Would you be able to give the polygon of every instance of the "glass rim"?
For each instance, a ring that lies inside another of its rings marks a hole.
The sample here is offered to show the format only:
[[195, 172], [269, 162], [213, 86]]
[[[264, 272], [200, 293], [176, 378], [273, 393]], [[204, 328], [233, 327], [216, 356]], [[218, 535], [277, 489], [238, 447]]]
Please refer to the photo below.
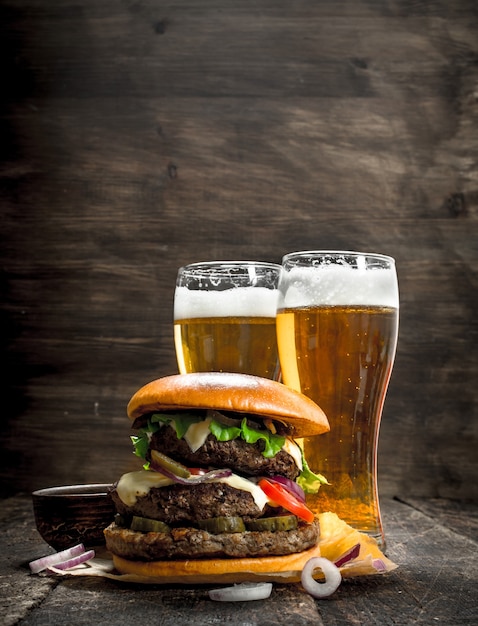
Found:
[[380, 253], [356, 251], [350, 250], [327, 250], [307, 250], [291, 252], [286, 254], [282, 257], [282, 265], [291, 258], [298, 258], [310, 256], [317, 256], [315, 257], [324, 256], [346, 256], [378, 259], [395, 264], [395, 258], [391, 256]]
[[214, 261], [204, 261], [196, 262], [184, 265], [178, 269], [178, 273], [190, 270], [198, 270], [218, 269], [224, 266], [224, 269], [237, 268], [242, 268], [254, 267], [266, 269], [274, 269], [281, 270], [283, 269], [281, 264], [264, 261], [242, 260], [216, 260]]

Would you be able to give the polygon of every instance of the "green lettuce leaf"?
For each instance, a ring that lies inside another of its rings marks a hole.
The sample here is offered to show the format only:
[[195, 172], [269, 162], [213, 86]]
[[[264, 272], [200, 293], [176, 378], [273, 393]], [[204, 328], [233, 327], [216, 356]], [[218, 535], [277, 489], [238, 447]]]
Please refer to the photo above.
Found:
[[302, 488], [306, 493], [312, 494], [317, 493], [319, 489], [322, 484], [329, 484], [327, 480], [323, 475], [319, 474], [315, 474], [310, 468], [305, 458], [302, 448], [301, 447], [302, 462], [303, 468], [299, 476], [296, 481]]
[[[252, 445], [261, 439], [264, 443], [263, 457], [272, 458], [284, 447], [285, 437], [266, 430], [260, 430], [247, 424], [247, 419], [243, 418], [240, 426], [226, 425], [212, 418], [209, 429], [218, 441], [229, 441], [240, 437]], [[131, 437], [135, 455], [145, 460], [152, 435], [164, 425], [169, 425], [174, 428], [178, 439], [183, 438], [191, 424], [202, 421], [204, 417], [197, 414], [181, 412], [177, 414], [156, 413], [150, 416], [145, 426], [138, 430], [138, 434]]]
[[241, 424], [242, 431], [241, 434], [242, 438], [248, 443], [253, 444], [260, 440], [263, 440], [265, 444], [265, 448], [261, 455], [267, 458], [272, 458], [281, 450], [285, 443], [285, 437], [270, 432], [266, 430], [258, 430], [248, 426], [247, 421], [244, 417]]
[[139, 457], [145, 459], [148, 449], [151, 436], [155, 432], [160, 428], [159, 424], [153, 424], [148, 421], [148, 424], [144, 427], [138, 430], [138, 434], [130, 437], [133, 445], [134, 450], [134, 454]]
[[238, 438], [241, 434], [241, 428], [234, 426], [228, 426], [217, 421], [213, 419], [210, 424], [209, 428], [211, 432], [218, 441], [229, 441]]
[[248, 443], [253, 444], [260, 440], [264, 441], [265, 447], [262, 453], [265, 458], [272, 458], [283, 448], [285, 441], [285, 437], [272, 433], [266, 430], [260, 430], [252, 427], [247, 424], [247, 419], [245, 418], [241, 421], [241, 426], [231, 426], [225, 425], [215, 420], [211, 420], [210, 429], [218, 441], [229, 441], [240, 437]]
[[178, 439], [182, 438], [192, 423], [198, 422], [203, 420], [202, 416], [196, 414], [184, 413], [175, 414], [175, 415], [159, 413], [155, 413], [149, 417], [146, 425], [139, 429], [137, 435], [131, 436], [131, 440], [133, 444], [134, 454], [139, 457], [145, 459], [148, 449], [150, 440], [153, 434], [157, 431], [164, 425], [171, 425], [175, 430]]

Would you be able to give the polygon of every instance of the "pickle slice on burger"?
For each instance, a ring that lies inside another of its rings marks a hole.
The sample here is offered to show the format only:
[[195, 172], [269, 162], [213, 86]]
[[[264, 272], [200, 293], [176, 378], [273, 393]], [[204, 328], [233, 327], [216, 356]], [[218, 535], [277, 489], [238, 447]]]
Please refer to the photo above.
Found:
[[[288, 557], [305, 554], [317, 545], [320, 530], [316, 518], [306, 505], [304, 491], [316, 491], [325, 478], [311, 472], [295, 439], [327, 432], [330, 428], [325, 414], [312, 400], [280, 383], [248, 375], [225, 373], [198, 373], [164, 377], [148, 383], [135, 393], [128, 404], [127, 412], [136, 433], [132, 438], [136, 454], [143, 459], [144, 469], [123, 475], [111, 493], [119, 516], [105, 531], [106, 544], [118, 571], [162, 579], [207, 582], [211, 573], [226, 573], [234, 578], [238, 561], [251, 560], [250, 568], [256, 573], [287, 568]], [[194, 579], [190, 577], [191, 560], [194, 562]], [[137, 519], [153, 521], [139, 524]]]

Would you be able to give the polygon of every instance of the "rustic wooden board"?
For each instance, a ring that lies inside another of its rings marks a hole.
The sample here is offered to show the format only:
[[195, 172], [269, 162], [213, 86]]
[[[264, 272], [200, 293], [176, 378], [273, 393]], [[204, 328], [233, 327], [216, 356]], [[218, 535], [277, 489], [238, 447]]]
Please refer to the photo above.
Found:
[[144, 621], [178, 626], [193, 623], [203, 626], [220, 623], [242, 625], [296, 624], [302, 626], [327, 624], [327, 626], [377, 624], [384, 626], [439, 623], [455, 626], [473, 625], [477, 623], [476, 583], [478, 572], [476, 561], [476, 533], [473, 539], [468, 534], [476, 521], [477, 505], [438, 500], [414, 500], [413, 505], [387, 499], [383, 502], [389, 555], [400, 567], [387, 575], [344, 580], [335, 594], [328, 600], [315, 601], [303, 591], [300, 585], [274, 585], [271, 599], [250, 603], [213, 603], [208, 599], [207, 591], [211, 586], [189, 587], [168, 587], [119, 584], [105, 579], [80, 578], [61, 580], [31, 576], [27, 568], [27, 562], [49, 552], [34, 527], [30, 498], [17, 496], [1, 502], [0, 515], [0, 548], [4, 557], [0, 562], [0, 577], [11, 584], [0, 586], [0, 601], [4, 626], [20, 623], [39, 626], [56, 623], [114, 625], [132, 624], [140, 613]]
[[[470, 555], [476, 551], [476, 534], [473, 540], [461, 534], [469, 519], [468, 530], [473, 525], [472, 517], [476, 514], [476, 505], [470, 505], [471, 520], [462, 508], [462, 523], [453, 529], [442, 524], [441, 518], [450, 504], [450, 511], [454, 511], [454, 504], [444, 500], [440, 505], [417, 499], [411, 507], [395, 501], [386, 500], [384, 504], [385, 530], [388, 543], [387, 555], [400, 566], [386, 580], [376, 579], [372, 580], [356, 579], [348, 581], [341, 589], [344, 595], [335, 602], [318, 603], [318, 609], [325, 623], [334, 625], [345, 624], [432, 624], [436, 623], [459, 624], [474, 624], [478, 616], [478, 607], [474, 590], [478, 572], [475, 564], [470, 562]], [[457, 511], [461, 504], [456, 503]]]
[[0, 494], [52, 484], [112, 480], [133, 464], [124, 409], [131, 394], [147, 380], [176, 371], [172, 333], [172, 301], [177, 268], [184, 263], [211, 258], [254, 258], [278, 262], [287, 251], [316, 248], [364, 249], [396, 256], [401, 290], [401, 325], [398, 355], [383, 420], [379, 463], [382, 493], [478, 498], [475, 461], [478, 438], [477, 395], [477, 266], [478, 146], [476, 94], [478, 78], [478, 8], [473, 0], [415, 2], [383, 1], [300, 2], [207, 0], [188, 2], [94, 2], [56, 3], [51, 0], [4, 0], [0, 9], [0, 37], [4, 74], [0, 110], [1, 310], [5, 411], [1, 433]]
[[429, 517], [433, 518], [442, 525], [464, 537], [476, 542], [478, 538], [478, 511], [476, 502], [460, 500], [447, 500], [438, 498], [428, 499], [409, 498], [405, 497], [403, 502]]

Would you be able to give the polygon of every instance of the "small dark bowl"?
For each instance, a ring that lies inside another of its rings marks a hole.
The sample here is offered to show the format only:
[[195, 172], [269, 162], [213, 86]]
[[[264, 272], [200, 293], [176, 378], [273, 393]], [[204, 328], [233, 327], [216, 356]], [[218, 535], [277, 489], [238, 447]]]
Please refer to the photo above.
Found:
[[82, 542], [87, 547], [101, 546], [105, 543], [103, 531], [113, 520], [115, 513], [115, 508], [109, 492], [111, 484], [90, 484], [86, 485], [61, 486], [37, 490], [32, 493], [34, 515], [38, 532], [47, 543], [56, 550], [61, 550]]

